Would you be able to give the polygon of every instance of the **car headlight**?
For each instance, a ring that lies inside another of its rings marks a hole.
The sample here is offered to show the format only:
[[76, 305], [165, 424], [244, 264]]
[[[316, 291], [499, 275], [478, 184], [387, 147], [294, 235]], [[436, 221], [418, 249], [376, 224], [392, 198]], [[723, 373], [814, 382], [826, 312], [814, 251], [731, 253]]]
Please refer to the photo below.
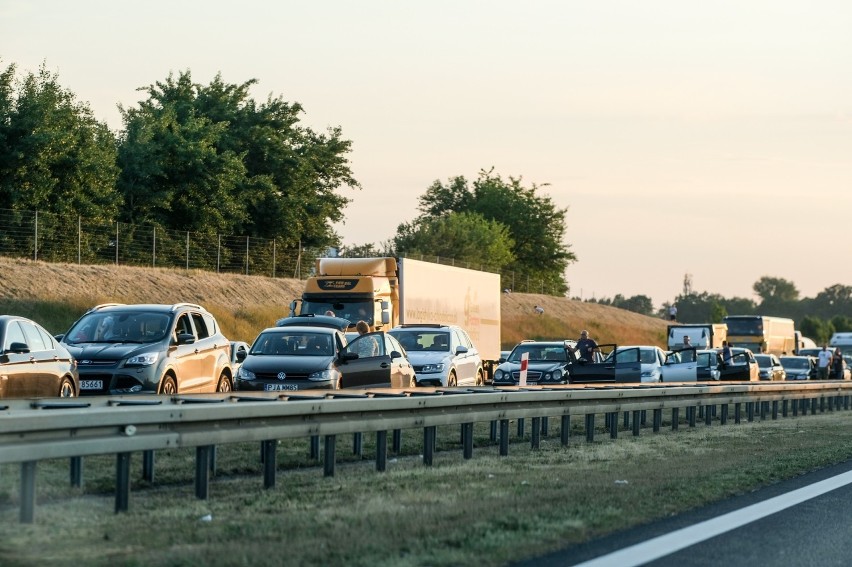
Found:
[[239, 379], [249, 381], [256, 379], [256, 374], [248, 370], [244, 366], [240, 366], [238, 374]]
[[655, 372], [651, 371], [644, 371], [640, 373], [643, 378], [649, 378], [653, 376]]
[[503, 370], [499, 369], [497, 369], [494, 374], [494, 379], [496, 380], [500, 380], [503, 378], [504, 372]]
[[308, 376], [308, 380], [313, 381], [328, 381], [332, 379], [333, 371], [329, 369], [325, 369], [323, 370], [312, 373]]
[[427, 364], [422, 367], [421, 373], [436, 373], [443, 372], [445, 367], [445, 363], [439, 363], [435, 364]]
[[158, 360], [159, 356], [159, 352], [152, 352], [133, 356], [127, 360], [126, 365], [144, 366], [148, 366], [154, 364]]

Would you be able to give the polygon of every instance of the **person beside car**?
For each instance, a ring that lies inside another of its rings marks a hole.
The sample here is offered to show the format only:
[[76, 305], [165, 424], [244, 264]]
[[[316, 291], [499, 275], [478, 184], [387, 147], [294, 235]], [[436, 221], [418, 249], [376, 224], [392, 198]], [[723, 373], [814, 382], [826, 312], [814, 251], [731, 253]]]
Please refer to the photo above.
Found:
[[824, 344], [818, 355], [818, 363], [819, 379], [823, 380], [827, 380], [829, 376], [829, 371], [833, 356], [832, 352], [828, 350], [827, 345]]
[[725, 364], [731, 364], [733, 355], [730, 346], [726, 340], [723, 340], [722, 345], [722, 359]]
[[594, 352], [598, 349], [598, 345], [594, 340], [590, 338], [587, 330], [582, 330], [579, 338], [574, 347], [569, 347], [576, 353], [578, 353], [578, 357], [580, 360], [593, 361]]
[[839, 380], [844, 380], [844, 360], [840, 349], [836, 348], [832, 356], [831, 366], [832, 368], [832, 378]]
[[[379, 352], [378, 344], [375, 337], [367, 337], [359, 342], [358, 351], [359, 358], [365, 358], [378, 356]], [[367, 335], [370, 331], [369, 324], [363, 320], [359, 320], [356, 325], [356, 329], [360, 335]]]

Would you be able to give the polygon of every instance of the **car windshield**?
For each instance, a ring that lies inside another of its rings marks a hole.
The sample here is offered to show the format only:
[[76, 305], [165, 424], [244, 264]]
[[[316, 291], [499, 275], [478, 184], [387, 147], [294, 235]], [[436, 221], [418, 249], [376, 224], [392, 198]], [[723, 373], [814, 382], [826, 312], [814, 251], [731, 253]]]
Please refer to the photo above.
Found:
[[430, 351], [449, 351], [449, 333], [444, 331], [404, 330], [395, 330], [389, 333], [397, 339], [407, 352]]
[[521, 362], [521, 358], [524, 353], [529, 353], [528, 360], [541, 362], [542, 361], [567, 362], [567, 357], [565, 349], [562, 345], [523, 345], [515, 348], [507, 361], [517, 363]]
[[170, 315], [163, 313], [127, 312], [113, 312], [94, 312], [86, 315], [76, 322], [66, 334], [65, 342], [69, 344], [92, 343], [120, 343], [124, 342], [139, 343], [148, 343], [159, 342], [165, 338], [169, 330]]
[[805, 358], [781, 358], [781, 362], [782, 366], [786, 369], [790, 369], [807, 370], [809, 367], [809, 361]]
[[333, 356], [332, 338], [329, 334], [294, 331], [292, 332], [270, 332], [259, 335], [250, 349], [250, 355], [269, 356]]
[[755, 355], [755, 359], [760, 367], [767, 367], [772, 366], [772, 361], [770, 356], [766, 355]]
[[697, 361], [699, 366], [703, 368], [707, 368], [711, 366], [711, 364], [715, 358], [715, 353], [703, 352], [699, 352], [697, 355]]

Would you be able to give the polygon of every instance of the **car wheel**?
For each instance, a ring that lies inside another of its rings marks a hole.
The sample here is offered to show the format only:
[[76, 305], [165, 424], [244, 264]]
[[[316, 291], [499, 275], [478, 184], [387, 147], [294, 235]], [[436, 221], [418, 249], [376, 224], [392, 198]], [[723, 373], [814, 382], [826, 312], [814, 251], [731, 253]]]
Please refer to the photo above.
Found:
[[160, 389], [160, 394], [169, 395], [174, 395], [178, 393], [177, 385], [174, 377], [170, 376], [166, 376], [161, 380]]
[[218, 393], [228, 392], [232, 391], [231, 383], [226, 373], [222, 373], [219, 378], [219, 380], [217, 384], [216, 391]]
[[484, 384], [484, 379], [482, 370], [480, 369], [477, 373], [476, 379], [475, 382], [475, 386], [483, 386]]
[[73, 384], [71, 380], [67, 378], [63, 378], [62, 382], [61, 382], [58, 395], [63, 398], [70, 398], [75, 397], [75, 392]]
[[450, 372], [450, 373], [447, 380], [447, 387], [454, 387], [458, 386], [457, 379], [455, 372]]

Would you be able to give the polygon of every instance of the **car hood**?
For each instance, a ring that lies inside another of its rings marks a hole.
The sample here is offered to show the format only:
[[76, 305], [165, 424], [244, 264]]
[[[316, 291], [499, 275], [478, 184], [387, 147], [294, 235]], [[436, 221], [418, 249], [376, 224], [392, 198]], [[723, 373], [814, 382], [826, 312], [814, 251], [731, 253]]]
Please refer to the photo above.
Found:
[[415, 365], [434, 364], [451, 358], [449, 352], [435, 351], [407, 351], [407, 357], [410, 363]]
[[328, 368], [332, 363], [334, 356], [259, 356], [248, 355], [241, 366], [245, 370], [256, 373], [275, 373], [279, 372], [302, 373], [310, 373]]
[[72, 345], [61, 343], [77, 361], [90, 360], [117, 360], [130, 357], [139, 354], [161, 350], [161, 345], [158, 343], [148, 343], [144, 344], [134, 343], [97, 343], [79, 343]]
[[[542, 372], [552, 371], [556, 369], [564, 367], [567, 363], [558, 361], [545, 361], [541, 362], [532, 362], [528, 363], [527, 370]], [[505, 363], [497, 367], [505, 372], [514, 372], [520, 370], [520, 363]]]
[[786, 374], [789, 376], [799, 376], [806, 375], [810, 372], [809, 371], [804, 369], [786, 369]]

